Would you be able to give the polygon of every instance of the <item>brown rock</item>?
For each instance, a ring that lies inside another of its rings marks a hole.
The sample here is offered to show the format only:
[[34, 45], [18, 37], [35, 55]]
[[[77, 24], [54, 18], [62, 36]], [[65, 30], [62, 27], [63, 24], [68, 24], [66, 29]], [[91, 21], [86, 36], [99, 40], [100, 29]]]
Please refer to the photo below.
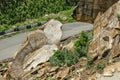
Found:
[[70, 71], [70, 68], [69, 67], [65, 69], [58, 72], [57, 77], [61, 79], [62, 80], [67, 76]]
[[72, 17], [73, 15], [73, 19], [74, 18], [78, 21], [86, 21], [93, 22], [99, 12], [103, 12], [102, 13], [104, 12], [112, 5], [119, 0], [80, 0], [78, 3], [77, 7], [74, 9], [73, 13]]
[[63, 46], [62, 49], [67, 49], [71, 51], [74, 51], [74, 42], [72, 41], [66, 45]]
[[28, 35], [27, 39], [23, 44], [21, 48], [17, 53], [15, 57], [15, 60], [12, 62], [11, 67], [9, 70], [9, 75], [10, 73], [11, 77], [15, 78], [20, 77], [20, 76], [23, 72], [23, 68], [24, 60], [27, 55], [40, 48], [44, 45], [47, 44], [47, 39], [44, 33], [42, 32], [44, 31], [38, 30], [36, 31], [35, 31]]
[[120, 36], [119, 33], [120, 35], [120, 23], [117, 17], [118, 14], [120, 14], [120, 1], [119, 1], [111, 7], [103, 14], [99, 14], [99, 17], [98, 15], [94, 23], [94, 37], [90, 44], [89, 49], [89, 54], [91, 54], [93, 58], [98, 57], [99, 59], [104, 57], [108, 56], [109, 60], [110, 60], [116, 57], [120, 54], [119, 51], [120, 53], [120, 44], [119, 40]]
[[62, 35], [62, 31], [61, 29], [62, 25], [59, 21], [55, 20], [51, 20], [43, 26], [46, 26], [44, 27], [44, 31], [40, 30], [37, 30], [28, 35], [27, 39], [23, 44], [21, 48], [16, 54], [15, 58], [10, 67], [9, 72], [9, 73], [12, 78], [16, 78], [16, 79], [20, 78], [21, 80], [21, 76], [25, 75], [25, 73], [29, 71], [33, 68], [35, 68], [38, 64], [48, 61], [49, 59], [54, 53], [53, 51], [58, 49], [56, 45], [54, 44], [58, 44], [60, 41]]
[[104, 68], [103, 76], [106, 77], [110, 77], [114, 75], [114, 71], [115, 72], [120, 70], [120, 62], [115, 62], [117, 63], [114, 63]]

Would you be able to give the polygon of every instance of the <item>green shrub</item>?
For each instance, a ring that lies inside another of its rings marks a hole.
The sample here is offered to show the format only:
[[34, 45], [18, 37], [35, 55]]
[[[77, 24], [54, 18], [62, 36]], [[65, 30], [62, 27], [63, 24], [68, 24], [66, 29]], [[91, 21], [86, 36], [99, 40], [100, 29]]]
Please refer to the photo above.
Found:
[[79, 58], [79, 57], [78, 53], [72, 52], [66, 49], [65, 49], [61, 51], [60, 50], [56, 51], [52, 57], [50, 58], [50, 62], [52, 66], [62, 66], [67, 65], [65, 66], [70, 66], [78, 62]]
[[40, 18], [38, 17], [42, 16], [46, 14], [53, 13], [58, 13], [58, 12], [70, 9], [71, 7], [76, 5], [79, 0], [0, 0], [0, 22], [1, 22], [0, 24], [6, 24], [11, 25], [16, 23], [19, 22], [25, 21], [27, 19]]
[[75, 42], [75, 50], [78, 52], [80, 57], [85, 56], [87, 57], [88, 48], [89, 44], [89, 42], [92, 38], [92, 33], [88, 34], [86, 32], [82, 32], [79, 39]]
[[75, 43], [75, 50], [72, 52], [66, 49], [62, 50], [55, 51], [54, 55], [51, 57], [50, 58], [50, 62], [52, 66], [70, 66], [77, 63], [81, 57], [85, 56], [85, 57], [89, 56], [87, 54], [89, 42], [90, 38], [91, 39], [89, 35], [85, 32], [82, 32], [80, 37]]
[[120, 14], [117, 14], [117, 17], [120, 22]]
[[101, 71], [102, 70], [105, 68], [105, 64], [98, 63], [100, 64], [97, 65], [97, 69]]
[[5, 25], [5, 24], [1, 26], [0, 27], [0, 32], [10, 29], [11, 26]]

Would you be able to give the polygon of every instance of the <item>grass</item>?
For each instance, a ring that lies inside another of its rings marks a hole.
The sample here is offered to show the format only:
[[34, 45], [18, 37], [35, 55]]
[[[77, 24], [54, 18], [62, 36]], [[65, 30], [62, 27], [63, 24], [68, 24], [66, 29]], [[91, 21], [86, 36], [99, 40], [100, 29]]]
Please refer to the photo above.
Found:
[[38, 19], [38, 21], [42, 21], [40, 22], [45, 21], [49, 21], [51, 19], [56, 19], [62, 22], [63, 23], [67, 23], [76, 21], [72, 18], [71, 14], [72, 16], [72, 12], [74, 8], [75, 7], [71, 8], [70, 10], [62, 11], [56, 14], [52, 13], [51, 14], [47, 14], [44, 16]]

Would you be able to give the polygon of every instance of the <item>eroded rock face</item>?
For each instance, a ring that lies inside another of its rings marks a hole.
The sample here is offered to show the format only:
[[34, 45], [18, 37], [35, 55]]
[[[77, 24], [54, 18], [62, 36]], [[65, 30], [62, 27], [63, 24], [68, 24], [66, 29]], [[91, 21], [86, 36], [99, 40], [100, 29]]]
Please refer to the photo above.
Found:
[[96, 19], [94, 23], [94, 37], [90, 44], [89, 49], [89, 54], [91, 54], [93, 58], [98, 57], [99, 59], [104, 57], [108, 56], [108, 58], [110, 61], [117, 56], [120, 55], [120, 21], [118, 19], [117, 15], [120, 14], [120, 1], [119, 1], [110, 8], [103, 14], [99, 14]]
[[74, 9], [73, 13], [72, 17], [73, 15], [73, 19], [74, 18], [78, 21], [84, 21], [93, 22], [99, 12], [104, 12], [112, 5], [119, 0], [80, 0], [76, 8]]

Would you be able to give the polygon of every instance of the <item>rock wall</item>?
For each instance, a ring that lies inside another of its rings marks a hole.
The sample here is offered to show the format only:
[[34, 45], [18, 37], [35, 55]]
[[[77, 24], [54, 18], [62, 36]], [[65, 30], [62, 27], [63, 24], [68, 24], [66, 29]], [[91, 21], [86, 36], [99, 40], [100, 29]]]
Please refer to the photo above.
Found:
[[77, 7], [74, 9], [73, 13], [72, 17], [73, 15], [73, 19], [74, 18], [78, 21], [84, 21], [93, 22], [99, 12], [104, 12], [112, 5], [119, 0], [80, 0], [78, 3]]
[[94, 25], [94, 37], [90, 44], [89, 49], [89, 53], [93, 58], [97, 58], [100, 59], [104, 57], [107, 57], [109, 61], [113, 61], [111, 60], [113, 59], [120, 55], [120, 22], [118, 16], [120, 13], [120, 0], [118, 2], [111, 7], [103, 14], [99, 14], [95, 20]]

